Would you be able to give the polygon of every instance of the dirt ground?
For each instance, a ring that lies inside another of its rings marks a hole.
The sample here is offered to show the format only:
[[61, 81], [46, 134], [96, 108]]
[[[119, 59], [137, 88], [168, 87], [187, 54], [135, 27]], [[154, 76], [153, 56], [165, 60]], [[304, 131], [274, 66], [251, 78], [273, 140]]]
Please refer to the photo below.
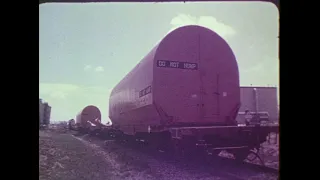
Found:
[[[147, 162], [141, 157], [121, 149], [116, 146], [110, 146], [108, 150], [102, 148], [102, 144], [97, 145], [98, 142], [103, 143], [103, 141], [97, 141], [93, 143], [94, 140], [87, 136], [81, 138], [72, 136], [70, 133], [60, 133], [50, 131], [44, 132], [39, 131], [39, 179], [42, 180], [120, 180], [136, 180], [155, 179], [153, 180], [164, 179], [170, 180], [179, 179], [198, 179], [199, 175], [195, 176], [183, 170], [170, 165], [152, 160]], [[200, 179], [226, 180], [226, 178], [221, 178], [217, 176], [202, 174]]]
[[81, 142], [76, 140], [69, 134], [59, 134], [51, 132], [47, 132], [39, 131], [39, 180], [80, 180], [84, 179], [89, 180], [113, 179], [112, 175], [108, 169], [109, 167], [107, 163], [103, 159], [97, 155], [93, 153], [91, 149], [87, 147]]
[[114, 180], [138, 180], [153, 179], [170, 180], [179, 179], [190, 180], [195, 179], [208, 180], [247, 179], [245, 180], [262, 179], [276, 179], [276, 177], [265, 174], [259, 174], [255, 172], [247, 171], [237, 172], [237, 169], [232, 170], [230, 174], [237, 174], [243, 178], [240, 178], [229, 175], [221, 174], [217, 167], [199, 167], [188, 164], [180, 164], [169, 162], [164, 162], [156, 158], [124, 148], [116, 144], [112, 141], [106, 142], [87, 135], [81, 136], [73, 136], [68, 130], [62, 130], [56, 131], [49, 130], [45, 131], [39, 131], [39, 179], [42, 180]]

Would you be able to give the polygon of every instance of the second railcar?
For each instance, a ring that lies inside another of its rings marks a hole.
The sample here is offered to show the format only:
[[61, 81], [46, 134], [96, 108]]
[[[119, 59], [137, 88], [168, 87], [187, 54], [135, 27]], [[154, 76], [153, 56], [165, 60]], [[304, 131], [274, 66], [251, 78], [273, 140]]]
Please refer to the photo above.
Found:
[[101, 113], [98, 107], [92, 105], [88, 105], [90, 106], [87, 106], [77, 114], [76, 119], [76, 125], [78, 130], [83, 131], [90, 131], [90, 129], [92, 125], [96, 126], [97, 124], [101, 124]]

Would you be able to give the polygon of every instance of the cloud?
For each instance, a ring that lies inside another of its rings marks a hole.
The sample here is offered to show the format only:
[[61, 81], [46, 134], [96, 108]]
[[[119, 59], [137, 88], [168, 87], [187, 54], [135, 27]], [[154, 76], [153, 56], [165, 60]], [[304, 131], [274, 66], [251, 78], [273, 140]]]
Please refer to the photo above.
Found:
[[51, 97], [55, 97], [62, 98], [66, 97], [67, 94], [71, 92], [77, 91], [79, 88], [79, 86], [71, 84], [67, 84], [51, 83], [40, 83], [39, 85], [39, 89], [40, 95], [47, 95]]
[[232, 27], [220, 22], [215, 18], [211, 16], [204, 16], [196, 17], [186, 14], [179, 14], [171, 20], [170, 24], [172, 25], [172, 29], [169, 31], [171, 31], [179, 27], [187, 25], [199, 25], [208, 28], [212, 30], [224, 38], [233, 36], [237, 33], [236, 32]]
[[91, 69], [92, 68], [91, 65], [86, 65], [84, 68], [85, 71], [87, 71]]
[[264, 72], [265, 69], [264, 64], [265, 63], [258, 63], [257, 65], [249, 67], [250, 68], [244, 68], [244, 73], [259, 73]]
[[275, 86], [279, 87], [279, 65], [273, 62], [278, 59], [265, 57], [260, 59], [265, 59], [265, 61], [252, 63], [253, 64], [249, 64], [249, 66], [239, 66], [240, 72], [240, 81], [241, 85], [249, 85], [251, 84], [257, 86]]
[[99, 66], [95, 68], [95, 71], [98, 72], [103, 72], [104, 70], [105, 69], [101, 66]]
[[50, 95], [50, 97], [60, 99], [64, 99], [66, 97], [66, 93], [65, 93], [61, 91], [54, 91], [56, 92], [52, 92]]
[[262, 73], [275, 74], [279, 74], [279, 59], [275, 57], [269, 56], [263, 56], [265, 57], [260, 57], [260, 61], [256, 61], [250, 64], [247, 67], [239, 63], [239, 69], [245, 73], [264, 74]]
[[109, 95], [111, 92], [111, 88], [99, 86], [82, 86], [74, 84], [70, 84], [52, 83], [40, 83], [39, 85], [39, 89], [40, 95], [48, 96], [54, 98], [65, 98], [69, 96], [69, 95], [76, 96], [81, 96], [85, 94], [90, 95], [99, 94], [103, 93]]
[[98, 66], [94, 67], [90, 65], [86, 65], [84, 68], [84, 71], [90, 71], [99, 72], [103, 72], [104, 70], [105, 69], [101, 66]]

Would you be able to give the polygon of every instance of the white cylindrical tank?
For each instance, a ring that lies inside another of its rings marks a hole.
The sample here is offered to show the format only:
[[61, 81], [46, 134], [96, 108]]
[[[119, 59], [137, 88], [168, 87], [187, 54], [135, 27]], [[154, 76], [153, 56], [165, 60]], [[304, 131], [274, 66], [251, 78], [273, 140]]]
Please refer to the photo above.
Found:
[[90, 105], [86, 107], [81, 111], [80, 111], [76, 117], [76, 125], [81, 128], [88, 128], [91, 123], [94, 124], [101, 123], [101, 114], [100, 110], [96, 106]]

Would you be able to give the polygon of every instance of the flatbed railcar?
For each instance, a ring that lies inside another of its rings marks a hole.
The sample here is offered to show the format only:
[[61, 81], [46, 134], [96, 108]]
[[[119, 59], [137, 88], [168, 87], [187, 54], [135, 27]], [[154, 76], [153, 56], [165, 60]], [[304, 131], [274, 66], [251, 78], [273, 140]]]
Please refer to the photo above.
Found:
[[190, 25], [175, 29], [163, 38], [112, 90], [109, 101], [109, 117], [112, 122], [112, 126], [103, 129], [104, 134], [110, 134], [117, 139], [132, 140], [142, 140], [155, 147], [165, 150], [190, 154], [202, 152], [206, 149], [210, 149], [218, 154], [222, 149], [232, 153], [237, 159], [242, 160], [246, 158], [251, 149], [259, 148], [260, 144], [265, 141], [268, 133], [278, 131], [278, 125], [251, 125], [239, 126], [236, 120], [241, 103], [240, 98], [239, 72], [236, 58], [232, 50], [225, 40], [212, 30], [200, 26]]

